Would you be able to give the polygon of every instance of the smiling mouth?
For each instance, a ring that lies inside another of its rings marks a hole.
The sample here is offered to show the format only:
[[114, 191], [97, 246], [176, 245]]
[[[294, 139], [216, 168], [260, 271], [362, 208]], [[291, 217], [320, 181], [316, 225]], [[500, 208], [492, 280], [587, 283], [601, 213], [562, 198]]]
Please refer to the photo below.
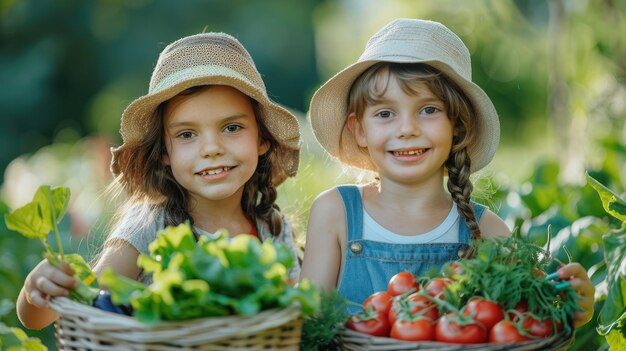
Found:
[[228, 171], [234, 167], [220, 167], [222, 168], [209, 169], [198, 172], [197, 174], [201, 176], [215, 175]]
[[392, 154], [395, 156], [407, 156], [420, 155], [427, 151], [427, 149], [417, 149], [413, 150], [409, 150], [397, 151], [392, 151]]

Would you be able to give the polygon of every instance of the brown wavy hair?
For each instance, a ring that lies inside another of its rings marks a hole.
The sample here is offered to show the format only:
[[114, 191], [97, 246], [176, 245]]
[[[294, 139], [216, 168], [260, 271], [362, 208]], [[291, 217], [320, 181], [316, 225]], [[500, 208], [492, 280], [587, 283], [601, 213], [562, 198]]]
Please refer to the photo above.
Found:
[[[404, 92], [411, 95], [417, 94], [416, 84], [425, 84], [435, 96], [444, 102], [447, 114], [453, 124], [453, 138], [451, 151], [445, 164], [448, 175], [447, 187], [457, 207], [460, 214], [465, 221], [472, 234], [472, 239], [479, 240], [481, 235], [473, 208], [470, 202], [473, 186], [470, 180], [470, 173], [471, 161], [467, 149], [475, 140], [476, 134], [472, 126], [476, 123], [474, 110], [468, 98], [456, 84], [441, 72], [426, 64], [392, 63], [382, 62], [374, 65], [364, 72], [352, 85], [348, 99], [348, 114], [355, 113], [358, 119], [362, 118], [366, 106], [376, 103], [385, 92], [388, 83], [391, 77], [395, 78]], [[343, 148], [343, 139], [351, 135], [345, 123], [340, 141], [340, 148]], [[367, 149], [361, 147], [360, 151], [368, 155]]]
[[[118, 152], [118, 166], [114, 173], [119, 174], [115, 181], [117, 187], [128, 195], [127, 203], [123, 210], [124, 212], [138, 203], [149, 204], [153, 215], [162, 208], [164, 215], [164, 224], [175, 226], [187, 221], [193, 226], [193, 219], [190, 215], [188, 210], [192, 205], [187, 191], [175, 180], [170, 167], [163, 162], [163, 157], [166, 153], [164, 121], [164, 112], [170, 99], [160, 104], [155, 111], [152, 119], [154, 123], [147, 131], [143, 140], [139, 143], [129, 146]], [[273, 236], [277, 236], [281, 233], [283, 221], [280, 209], [276, 203], [277, 191], [271, 183], [271, 175], [272, 165], [269, 155], [276, 150], [278, 143], [259, 117], [259, 110], [258, 103], [249, 97], [253, 108], [259, 131], [259, 142], [269, 145], [268, 151], [263, 155], [259, 156], [258, 164], [255, 173], [245, 184], [241, 204], [244, 213], [254, 222], [258, 219], [266, 221]], [[191, 96], [211, 86], [197, 86], [185, 90], [176, 96]]]

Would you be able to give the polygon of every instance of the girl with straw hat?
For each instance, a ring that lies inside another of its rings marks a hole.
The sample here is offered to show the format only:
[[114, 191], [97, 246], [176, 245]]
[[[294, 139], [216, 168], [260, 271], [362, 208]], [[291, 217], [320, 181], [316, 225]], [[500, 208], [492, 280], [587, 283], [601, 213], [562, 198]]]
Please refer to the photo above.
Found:
[[[439, 22], [412, 19], [397, 19], [388, 24], [370, 38], [361, 57], [322, 85], [312, 98], [310, 109], [310, 122], [316, 138], [325, 150], [344, 165], [375, 173], [376, 183], [338, 186], [319, 195], [311, 207], [301, 278], [308, 278], [322, 289], [337, 289], [349, 300], [360, 304], [374, 292], [385, 291], [391, 277], [402, 270], [419, 276], [448, 262], [473, 255], [472, 243], [479, 239], [511, 235], [510, 231], [502, 220], [487, 208], [471, 201], [472, 186], [469, 176], [487, 165], [493, 157], [499, 142], [499, 120], [492, 102], [482, 89], [472, 82], [469, 51], [459, 37]], [[577, 323], [584, 324], [593, 316], [593, 287], [584, 269], [578, 264], [570, 264], [558, 270], [560, 278], [572, 277], [571, 284], [583, 294]], [[447, 174], [447, 191], [443, 186]]]
[[[148, 247], [161, 228], [189, 221], [196, 236], [209, 235], [224, 227], [230, 234], [245, 233], [255, 234], [262, 240], [271, 239], [286, 244], [292, 251], [295, 263], [288, 273], [294, 283], [300, 273], [291, 229], [275, 202], [277, 194], [275, 187], [296, 174], [299, 162], [300, 137], [298, 121], [294, 115], [269, 99], [264, 83], [249, 53], [234, 37], [223, 33], [205, 33], [182, 38], [168, 45], [161, 53], [151, 78], [148, 94], [133, 101], [122, 114], [121, 125], [122, 145], [114, 149], [111, 170], [115, 177], [114, 187], [128, 195], [127, 203], [120, 212], [117, 224], [105, 243], [94, 270], [99, 275], [107, 266], [121, 274], [137, 280], [150, 280], [150, 276], [144, 276], [136, 264], [139, 253], [148, 254]], [[59, 271], [44, 260], [28, 276], [18, 299], [17, 311], [20, 319], [27, 328], [40, 329], [55, 320], [56, 316], [46, 303], [50, 297], [67, 295], [76, 283], [68, 264]]]

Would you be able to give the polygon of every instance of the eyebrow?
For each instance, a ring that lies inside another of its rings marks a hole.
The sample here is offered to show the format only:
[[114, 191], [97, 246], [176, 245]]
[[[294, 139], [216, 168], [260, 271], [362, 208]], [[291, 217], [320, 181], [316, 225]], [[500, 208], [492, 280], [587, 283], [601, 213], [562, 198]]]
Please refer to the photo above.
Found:
[[[415, 96], [418, 100], [420, 104], [442, 103], [444, 103], [444, 101], [433, 95], [431, 96], [421, 96], [415, 95]], [[383, 97], [377, 97], [372, 99], [372, 104], [369, 106], [383, 105], [392, 101], [392, 99], [390, 99]]]
[[[254, 118], [254, 116], [251, 116], [246, 114], [240, 113], [241, 114], [237, 114], [233, 115], [220, 119], [220, 123], [225, 124], [244, 118]], [[188, 121], [179, 121], [181, 122], [176, 122], [167, 124], [166, 127], [169, 128], [174, 128], [184, 126], [191, 126], [195, 124], [196, 124], [196, 122]]]

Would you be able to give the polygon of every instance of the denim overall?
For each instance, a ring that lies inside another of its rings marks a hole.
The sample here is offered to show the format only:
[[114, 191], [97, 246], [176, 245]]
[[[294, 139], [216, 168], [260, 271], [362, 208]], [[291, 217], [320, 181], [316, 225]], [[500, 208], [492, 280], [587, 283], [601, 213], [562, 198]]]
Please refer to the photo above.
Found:
[[[377, 291], [385, 291], [389, 280], [392, 276], [401, 271], [408, 271], [417, 276], [422, 276], [433, 268], [439, 269], [446, 263], [457, 260], [469, 246], [471, 234], [464, 220], [459, 219], [459, 243], [394, 244], [362, 240], [363, 214], [363, 208], [361, 196], [358, 188], [353, 185], [345, 185], [337, 187], [345, 206], [347, 223], [347, 248], [338, 290], [344, 297], [353, 302], [360, 304], [370, 295]], [[486, 207], [472, 202], [477, 222], [479, 221]], [[355, 312], [359, 307], [349, 307], [348, 312]]]

